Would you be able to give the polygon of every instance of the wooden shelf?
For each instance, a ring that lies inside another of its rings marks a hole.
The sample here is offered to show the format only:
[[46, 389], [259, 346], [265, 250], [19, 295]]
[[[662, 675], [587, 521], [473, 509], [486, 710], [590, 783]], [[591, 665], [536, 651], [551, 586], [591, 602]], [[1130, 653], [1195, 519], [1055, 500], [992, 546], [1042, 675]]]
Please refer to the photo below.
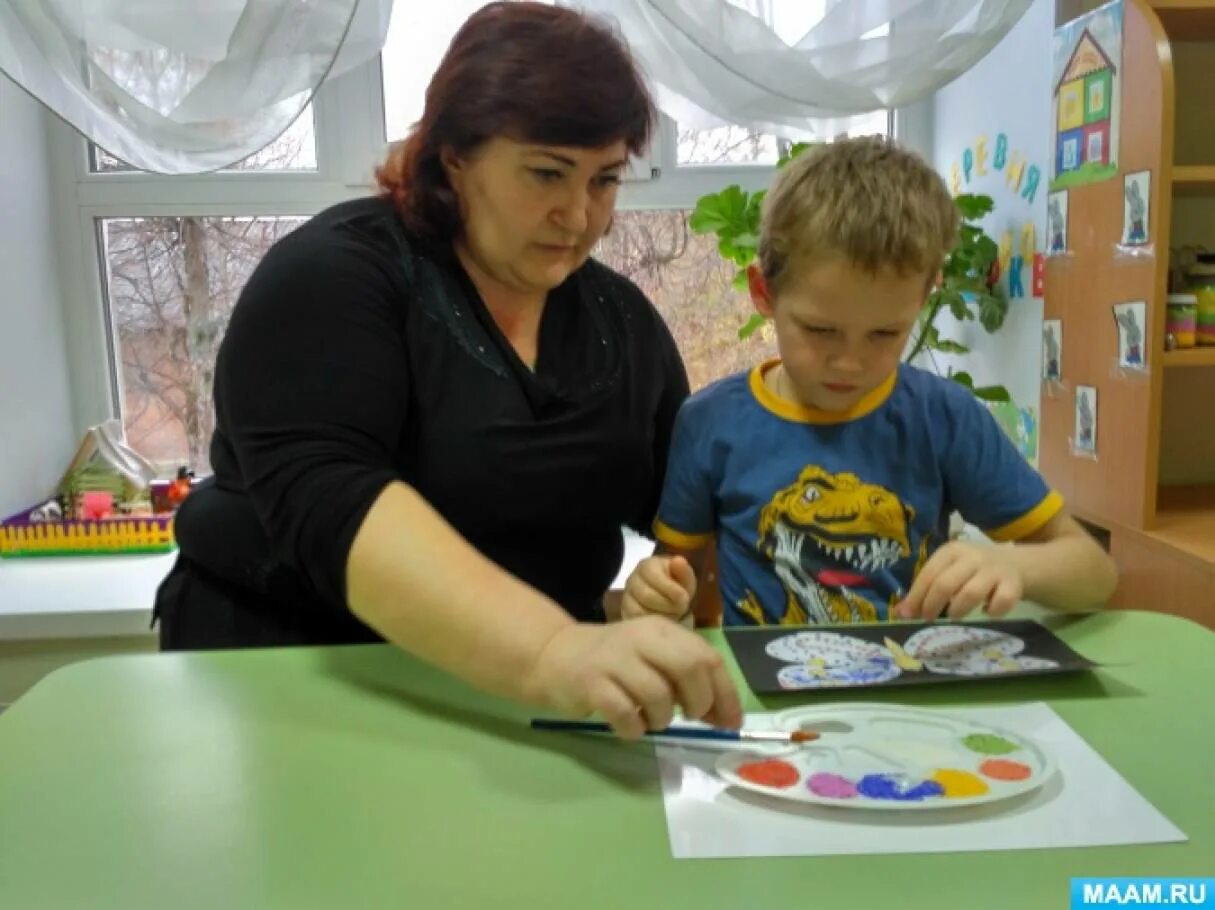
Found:
[[1146, 532], [1148, 536], [1197, 558], [1206, 563], [1215, 564], [1215, 484], [1196, 486], [1160, 486], [1158, 492], [1157, 512], [1155, 526]]
[[1162, 362], [1165, 367], [1194, 367], [1215, 366], [1215, 346], [1208, 346], [1166, 351], [1162, 354]]
[[1172, 177], [1175, 194], [1180, 195], [1215, 195], [1215, 165], [1174, 165], [1172, 172]]
[[1171, 41], [1208, 41], [1215, 40], [1215, 2], [1211, 0], [1149, 0], [1150, 4], [1163, 24]]

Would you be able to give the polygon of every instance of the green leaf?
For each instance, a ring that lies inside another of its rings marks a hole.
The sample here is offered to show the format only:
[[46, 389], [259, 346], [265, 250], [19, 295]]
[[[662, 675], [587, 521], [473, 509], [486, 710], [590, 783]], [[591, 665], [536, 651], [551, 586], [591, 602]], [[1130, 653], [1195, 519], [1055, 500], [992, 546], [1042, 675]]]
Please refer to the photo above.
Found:
[[960, 354], [965, 354], [970, 352], [969, 348], [957, 342], [947, 339], [942, 339], [938, 337], [933, 337], [926, 345], [926, 346], [943, 353]]
[[[720, 235], [718, 247], [722, 257], [742, 267], [749, 265], [755, 258], [757, 251], [753, 235], [748, 234], [737, 238]], [[749, 238], [751, 242], [747, 242]]]
[[743, 291], [748, 290], [749, 286], [746, 268], [739, 269], [732, 280], [732, 288]]
[[994, 200], [990, 196], [979, 194], [959, 194], [954, 201], [963, 218], [970, 221], [980, 218], [994, 211]]
[[954, 318], [960, 321], [966, 321], [974, 318], [965, 299], [961, 293], [951, 287], [946, 287], [939, 292], [945, 304], [949, 309]]
[[778, 169], [782, 168], [790, 161], [795, 158], [809, 148], [818, 143], [810, 142], [796, 142], [790, 148], [787, 154], [783, 155], [778, 159], [777, 166]]
[[975, 387], [971, 375], [963, 370], [950, 375], [950, 379], [969, 390], [979, 399], [992, 402], [1007, 402], [1011, 400], [1010, 396], [1006, 388], [1000, 385]]
[[1008, 311], [1008, 301], [1001, 296], [990, 294], [981, 294], [977, 299], [979, 310], [979, 320], [984, 329], [989, 333], [994, 333], [1002, 327]]
[[1010, 402], [1011, 398], [1008, 391], [1005, 387], [998, 385], [993, 386], [985, 386], [971, 389], [975, 396], [982, 400], [990, 402]]
[[748, 223], [746, 216], [748, 210], [749, 194], [737, 185], [730, 185], [715, 194], [709, 194], [698, 199], [695, 209], [689, 219], [689, 228], [698, 233], [723, 233], [734, 234], [747, 231], [753, 231], [755, 226]]
[[754, 313], [746, 323], [738, 329], [738, 335], [740, 340], [744, 340], [748, 338], [764, 324], [767, 319], [758, 313]]
[[999, 254], [999, 249], [997, 244], [990, 236], [984, 235], [977, 240], [975, 246], [976, 257], [982, 260], [988, 266], [998, 258]]

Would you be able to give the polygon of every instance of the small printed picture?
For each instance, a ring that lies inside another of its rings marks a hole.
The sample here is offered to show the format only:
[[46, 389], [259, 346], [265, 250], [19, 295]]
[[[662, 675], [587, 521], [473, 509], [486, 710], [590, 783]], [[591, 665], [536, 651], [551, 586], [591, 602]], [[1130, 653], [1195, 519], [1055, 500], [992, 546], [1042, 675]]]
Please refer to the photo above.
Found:
[[1076, 388], [1075, 413], [1074, 448], [1077, 453], [1095, 454], [1097, 441], [1097, 389], [1091, 386], [1081, 385]]
[[1043, 349], [1042, 376], [1044, 380], [1060, 381], [1061, 375], [1062, 321], [1058, 319], [1046, 319], [1043, 324]]
[[1146, 324], [1146, 302], [1136, 301], [1114, 305], [1113, 310], [1118, 332], [1118, 367], [1141, 370], [1145, 368], [1144, 341], [1144, 331]]
[[1061, 190], [1049, 194], [1047, 210], [1048, 228], [1048, 255], [1059, 255], [1065, 253], [1068, 247], [1067, 237], [1068, 223], [1068, 190]]
[[1151, 175], [1150, 171], [1142, 171], [1124, 175], [1124, 224], [1121, 243], [1126, 246], [1142, 246], [1148, 244], [1150, 185]]

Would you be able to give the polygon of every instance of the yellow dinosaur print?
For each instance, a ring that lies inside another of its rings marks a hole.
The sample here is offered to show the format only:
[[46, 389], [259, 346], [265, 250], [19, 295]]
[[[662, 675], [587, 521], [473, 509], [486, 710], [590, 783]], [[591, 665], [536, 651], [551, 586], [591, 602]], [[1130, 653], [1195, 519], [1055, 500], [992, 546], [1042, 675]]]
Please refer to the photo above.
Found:
[[[876, 604], [860, 591], [869, 590], [882, 602], [897, 603], [898, 594], [886, 591], [892, 582], [891, 567], [913, 553], [908, 532], [916, 512], [889, 490], [848, 472], [832, 473], [812, 464], [801, 471], [795, 482], [777, 492], [759, 514], [757, 548], [773, 565], [785, 591], [786, 603], [780, 624], [875, 622], [879, 618]], [[755, 594], [750, 591], [737, 607], [746, 618], [760, 625], [767, 620]], [[923, 540], [918, 560], [921, 565], [927, 551]]]

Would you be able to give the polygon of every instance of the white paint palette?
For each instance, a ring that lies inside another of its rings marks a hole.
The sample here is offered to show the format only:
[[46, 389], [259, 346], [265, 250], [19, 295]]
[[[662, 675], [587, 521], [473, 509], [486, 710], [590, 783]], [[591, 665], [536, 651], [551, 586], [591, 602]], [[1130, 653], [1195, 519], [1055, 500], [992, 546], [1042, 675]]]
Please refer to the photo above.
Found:
[[821, 738], [806, 745], [775, 750], [732, 751], [720, 755], [715, 770], [731, 785], [780, 799], [856, 809], [891, 810], [920, 810], [986, 804], [1012, 798], [1039, 788], [1057, 769], [1051, 756], [1029, 737], [940, 712], [889, 705], [870, 704], [796, 708], [774, 715], [774, 726], [782, 730], [817, 730]]

